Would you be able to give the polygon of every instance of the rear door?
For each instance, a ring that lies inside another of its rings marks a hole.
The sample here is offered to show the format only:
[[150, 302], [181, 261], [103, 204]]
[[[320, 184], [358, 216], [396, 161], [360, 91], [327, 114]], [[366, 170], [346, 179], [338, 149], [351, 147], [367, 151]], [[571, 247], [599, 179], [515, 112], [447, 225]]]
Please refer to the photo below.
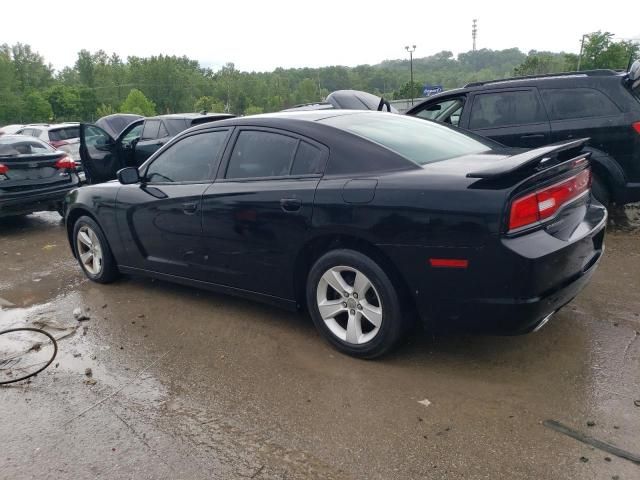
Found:
[[209, 187], [230, 133], [229, 128], [195, 132], [182, 138], [168, 146], [147, 165], [143, 166], [143, 183], [121, 186], [117, 198], [117, 220], [126, 253], [125, 265], [166, 274], [199, 279], [202, 275], [203, 252], [201, 232], [201, 200], [203, 192]]
[[207, 281], [287, 299], [294, 299], [293, 270], [295, 256], [306, 239], [310, 228], [315, 192], [328, 157], [328, 149], [312, 140], [288, 132], [272, 129], [243, 127], [234, 134], [233, 147], [227, 154], [216, 181], [206, 191], [203, 198], [203, 240]]
[[629, 180], [640, 181], [640, 164], [633, 157], [635, 132], [630, 126], [632, 122], [608, 96], [602, 91], [592, 88], [546, 88], [541, 90], [541, 95], [551, 120], [551, 132], [552, 142], [581, 138], [590, 138], [589, 145], [610, 155], [621, 164]]
[[141, 165], [145, 161], [155, 152], [172, 138], [167, 128], [164, 124], [163, 120], [155, 118], [145, 120], [141, 136], [135, 147], [135, 161], [137, 165]]
[[520, 88], [516, 89], [486, 91], [475, 93], [470, 100], [471, 106], [467, 125], [461, 125], [478, 134], [512, 147], [534, 148], [550, 143], [550, 124], [536, 88]]

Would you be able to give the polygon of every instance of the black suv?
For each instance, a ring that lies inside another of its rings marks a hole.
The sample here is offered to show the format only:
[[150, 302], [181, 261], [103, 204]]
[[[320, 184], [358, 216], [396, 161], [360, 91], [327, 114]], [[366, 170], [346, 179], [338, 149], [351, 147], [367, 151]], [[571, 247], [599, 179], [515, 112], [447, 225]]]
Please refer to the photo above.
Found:
[[636, 62], [629, 73], [610, 70], [598, 70], [515, 78], [468, 84], [464, 87], [430, 97], [408, 111], [407, 115], [430, 119], [458, 126], [512, 147], [531, 148], [569, 139], [590, 138], [589, 149], [593, 151], [592, 160], [594, 175], [593, 194], [605, 204], [609, 202], [624, 203], [640, 201], [640, 85], [637, 77], [638, 69]]

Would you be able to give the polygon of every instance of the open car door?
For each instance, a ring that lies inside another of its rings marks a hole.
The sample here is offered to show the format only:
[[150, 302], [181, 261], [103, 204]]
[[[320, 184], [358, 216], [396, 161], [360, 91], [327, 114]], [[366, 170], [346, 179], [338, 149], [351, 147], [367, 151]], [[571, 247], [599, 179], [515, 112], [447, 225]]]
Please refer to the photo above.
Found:
[[80, 157], [88, 183], [94, 184], [116, 179], [116, 174], [118, 170], [130, 165], [130, 158], [135, 147], [135, 139], [129, 135], [135, 128], [139, 130], [144, 119], [140, 119], [131, 123], [115, 138], [105, 130], [93, 124], [80, 124]]

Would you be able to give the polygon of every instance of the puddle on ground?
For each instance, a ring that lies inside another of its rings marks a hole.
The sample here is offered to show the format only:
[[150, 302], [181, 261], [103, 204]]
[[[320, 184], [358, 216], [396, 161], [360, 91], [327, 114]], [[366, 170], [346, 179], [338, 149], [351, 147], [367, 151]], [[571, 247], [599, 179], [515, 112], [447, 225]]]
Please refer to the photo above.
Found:
[[[153, 362], [156, 358], [136, 358], [132, 360], [127, 352], [121, 351], [121, 347], [107, 343], [107, 339], [96, 329], [96, 321], [78, 321], [70, 314], [73, 310], [72, 306], [85, 304], [81, 295], [77, 291], [67, 295], [62, 295], [49, 302], [28, 307], [16, 307], [8, 299], [0, 298], [0, 331], [11, 328], [28, 327], [43, 329], [54, 337], [58, 344], [58, 352], [53, 364], [38, 376], [51, 376], [56, 382], [63, 377], [76, 377], [78, 382], [85, 382], [89, 385], [95, 385], [107, 394], [130, 383], [120, 394], [144, 409], [152, 409], [164, 403], [167, 395], [167, 388], [149, 372], [141, 373], [144, 368]], [[91, 307], [85, 307], [85, 312], [92, 316]], [[0, 352], [4, 339], [0, 336]]]

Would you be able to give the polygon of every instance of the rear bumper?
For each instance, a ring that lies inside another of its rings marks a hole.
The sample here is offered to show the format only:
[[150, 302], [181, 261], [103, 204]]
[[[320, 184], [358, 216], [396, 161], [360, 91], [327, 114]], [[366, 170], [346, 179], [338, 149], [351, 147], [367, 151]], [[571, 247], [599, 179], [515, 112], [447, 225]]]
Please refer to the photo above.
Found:
[[605, 208], [598, 204], [590, 206], [584, 220], [569, 240], [561, 240], [543, 230], [516, 238], [502, 239], [495, 245], [472, 254], [468, 251], [469, 269], [445, 269], [429, 272], [415, 298], [421, 316], [430, 328], [437, 330], [460, 330], [496, 334], [520, 334], [533, 331], [547, 317], [571, 301], [590, 281], [604, 252], [604, 241], [607, 213]]
[[572, 301], [591, 279], [601, 258], [604, 249], [600, 249], [591, 260], [590, 266], [584, 271], [577, 274], [568, 281], [555, 287], [541, 296], [521, 299], [482, 299], [452, 303], [448, 302], [443, 302], [436, 307], [438, 317], [451, 320], [445, 325], [439, 325], [444, 329], [464, 330], [481, 333], [505, 335], [515, 335], [528, 333], [536, 330], [538, 326], [550, 316]]
[[35, 192], [27, 194], [23, 194], [9, 198], [0, 197], [0, 217], [27, 214], [37, 211], [54, 211], [61, 207], [64, 198], [68, 192], [78, 186], [78, 182], [65, 185], [64, 187], [53, 190]]

